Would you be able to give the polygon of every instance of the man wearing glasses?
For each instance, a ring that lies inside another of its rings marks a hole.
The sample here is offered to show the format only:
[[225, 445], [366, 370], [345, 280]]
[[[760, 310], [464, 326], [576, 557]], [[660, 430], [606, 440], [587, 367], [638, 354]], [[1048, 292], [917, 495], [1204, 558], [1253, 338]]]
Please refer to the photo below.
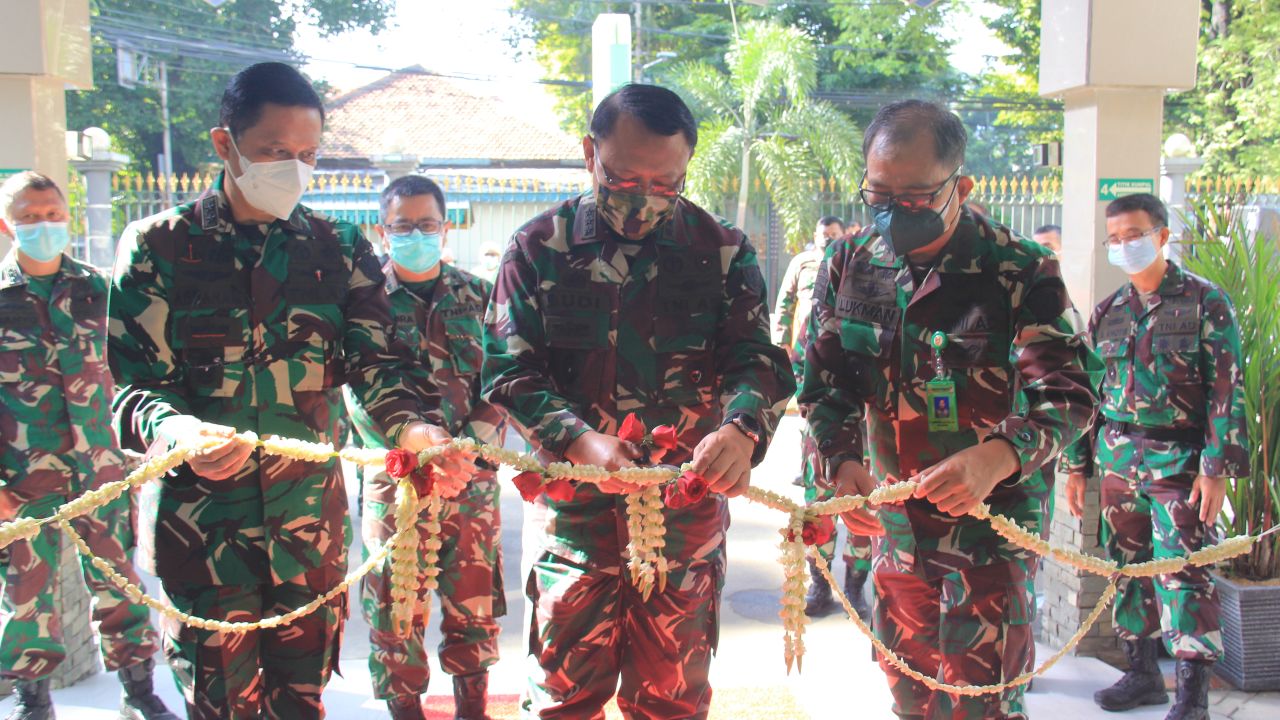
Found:
[[485, 326], [485, 393], [517, 422], [544, 462], [565, 460], [615, 469], [659, 461], [639, 445], [616, 437], [623, 419], [632, 412], [648, 427], [673, 425], [678, 442], [661, 460], [676, 465], [690, 460], [715, 493], [694, 504], [665, 510], [667, 581], [643, 598], [627, 573], [627, 483], [581, 484], [568, 497], [540, 495], [529, 512], [525, 562], [532, 570], [525, 586], [532, 613], [528, 636], [529, 684], [521, 705], [524, 718], [597, 718], [616, 691], [623, 716], [638, 718], [706, 718], [712, 697], [707, 673], [717, 637], [719, 597], [724, 578], [728, 496], [742, 494], [795, 385], [784, 350], [770, 343], [766, 291], [753, 248], [741, 233], [679, 195], [698, 134], [689, 108], [671, 91], [651, 85], [627, 85], [605, 98], [596, 109], [583, 148], [594, 191], [537, 216], [516, 233], [501, 264]]
[[[1060, 468], [1068, 474], [1067, 498], [1072, 515], [1083, 517], [1086, 477], [1097, 469], [1101, 475], [1101, 534], [1108, 556], [1122, 565], [1185, 555], [1215, 542], [1214, 525], [1224, 502], [1226, 478], [1248, 474], [1247, 432], [1241, 378], [1241, 347], [1232, 304], [1222, 289], [1166, 260], [1161, 252], [1170, 238], [1165, 205], [1152, 194], [1135, 194], [1116, 199], [1106, 208], [1106, 247], [1109, 261], [1129, 275], [1130, 281], [1096, 306], [1088, 328], [1106, 365], [1099, 424], [1064, 453]], [[1207, 718], [1208, 669], [1221, 653], [1219, 600], [1207, 568], [1187, 567], [1178, 572], [1151, 578], [1122, 579], [1113, 615], [1116, 628], [1131, 667], [1115, 685], [1095, 693], [1095, 702], [1110, 712], [1169, 701], [1157, 662], [1160, 640], [1177, 660], [1177, 695], [1168, 720]]]
[[[1093, 422], [1100, 369], [1061, 279], [1057, 262], [1040, 246], [1015, 239], [1009, 230], [963, 208], [974, 182], [961, 172], [967, 135], [958, 117], [933, 103], [909, 100], [882, 107], [864, 133], [862, 199], [874, 212], [874, 231], [833, 243], [816, 283], [801, 403], [838, 495], [866, 494], [879, 485], [913, 480], [919, 487], [906, 503], [844, 514], [851, 531], [879, 536], [873, 557], [875, 634], [917, 671], [953, 685], [1008, 682], [1028, 668], [1032, 648], [1033, 582], [1036, 558], [999, 537], [989, 524], [965, 514], [981, 502], [1035, 532], [1042, 530], [1049, 485], [1041, 469]], [[899, 717], [1024, 718], [1022, 686], [994, 695], [962, 697], [929, 690], [882, 659]], [[871, 470], [863, 465], [864, 423]]]
[[[413, 174], [394, 180], [381, 193], [382, 224], [377, 229], [388, 256], [383, 266], [395, 338], [411, 349], [418, 365], [428, 370], [430, 383], [419, 390], [440, 400], [436, 423], [454, 437], [470, 437], [484, 443], [500, 445], [503, 420], [495, 408], [480, 399], [481, 322], [493, 285], [442, 260], [448, 231], [444, 193], [434, 181]], [[463, 493], [445, 502], [438, 520], [443, 530], [437, 534], [429, 529], [425, 512], [419, 519], [420, 556], [437, 536], [441, 540], [439, 588], [443, 639], [439, 651], [440, 667], [452, 676], [457, 719], [474, 720], [486, 719], [487, 668], [498, 660], [498, 619], [506, 610], [501, 574], [499, 491], [495, 468], [477, 460], [477, 471]], [[419, 580], [420, 604], [407, 638], [397, 634], [392, 618], [390, 558], [364, 577], [361, 595], [362, 610], [371, 629], [370, 668], [375, 697], [386, 700], [394, 720], [423, 720], [421, 697], [428, 688], [429, 672], [423, 636], [431, 599]], [[383, 471], [364, 477], [361, 523], [365, 557], [394, 534], [396, 483]], [[345, 395], [354, 426], [365, 446], [386, 449], [392, 447], [354, 394]]]

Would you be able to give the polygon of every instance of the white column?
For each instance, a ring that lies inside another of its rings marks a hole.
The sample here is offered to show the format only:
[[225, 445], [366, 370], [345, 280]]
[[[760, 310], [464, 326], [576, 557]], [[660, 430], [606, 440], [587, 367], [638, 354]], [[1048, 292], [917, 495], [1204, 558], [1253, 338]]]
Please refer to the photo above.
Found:
[[1187, 211], [1186, 193], [1187, 189], [1187, 176], [1203, 166], [1204, 160], [1198, 157], [1182, 155], [1174, 155], [1171, 148], [1173, 137], [1165, 145], [1165, 155], [1161, 161], [1161, 173], [1160, 196], [1169, 209], [1169, 225], [1172, 237], [1165, 253], [1170, 260], [1177, 260], [1181, 257], [1182, 249], [1181, 239], [1186, 225], [1183, 216]]
[[90, 160], [72, 161], [73, 166], [84, 176], [86, 195], [86, 240], [88, 260], [93, 265], [104, 268], [110, 268], [114, 262], [116, 239], [113, 230], [112, 177], [129, 164], [130, 158], [126, 155], [96, 148]]
[[628, 14], [599, 14], [592, 27], [592, 70], [593, 110], [607, 94], [631, 81], [632, 74], [631, 63], [631, 47], [632, 41], [631, 18]]

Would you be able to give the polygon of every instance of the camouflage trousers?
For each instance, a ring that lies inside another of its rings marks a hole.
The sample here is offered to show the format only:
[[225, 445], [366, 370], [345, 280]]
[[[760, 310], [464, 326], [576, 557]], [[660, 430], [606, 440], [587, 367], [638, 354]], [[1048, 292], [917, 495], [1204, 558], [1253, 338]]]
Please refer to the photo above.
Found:
[[[1198, 508], [1188, 502], [1194, 475], [1184, 474], [1158, 479], [1143, 477], [1138, 483], [1108, 470], [1101, 481], [1101, 538], [1109, 558], [1123, 565], [1185, 555], [1215, 542], [1214, 528], [1199, 521]], [[1161, 633], [1172, 656], [1183, 659], [1217, 660], [1222, 649], [1218, 593], [1206, 567], [1188, 567], [1176, 573], [1149, 578], [1122, 578], [1113, 615], [1118, 636], [1126, 640], [1152, 638]]]
[[[162, 619], [165, 653], [184, 698], [190, 720], [242, 720], [262, 718], [269, 720], [318, 720], [325, 715], [320, 696], [338, 662], [342, 629], [346, 614], [345, 594], [287, 626], [236, 635], [191, 628], [167, 618]], [[166, 598], [176, 609], [193, 615], [229, 621], [253, 622], [267, 616], [282, 614], [304, 605], [333, 588], [344, 578], [344, 566], [325, 566], [281, 584], [245, 585], [209, 585], [161, 581]]]
[[[444, 504], [440, 520], [443, 545], [439, 552], [438, 594], [440, 599], [442, 640], [437, 652], [442, 669], [453, 676], [482, 672], [498, 660], [499, 618], [507, 612], [502, 583], [502, 563], [498, 481], [493, 470], [481, 470], [458, 498]], [[391, 576], [389, 559], [366, 576], [361, 584], [361, 603], [364, 616], [370, 627], [371, 649], [369, 660], [374, 696], [382, 700], [397, 695], [421, 695], [427, 691], [430, 672], [423, 638], [429, 616], [430, 594], [421, 584], [426, 576], [419, 575], [418, 606], [408, 638], [396, 635], [392, 621]], [[364, 556], [394, 534], [395, 485], [383, 472], [365, 479], [362, 516]], [[420, 544], [428, 539], [425, 516], [418, 523]]]
[[[917, 671], [946, 683], [984, 685], [1008, 681], [1025, 671], [1031, 662], [1034, 564], [1017, 562], [983, 566], [951, 573], [933, 581], [877, 566], [872, 576], [876, 594], [874, 625], [876, 636]], [[943, 718], [1026, 719], [1023, 686], [994, 695], [970, 697], [931, 691], [881, 658], [894, 700], [893, 711], [901, 718], [937, 720]]]
[[[66, 657], [61, 621], [53, 602], [60, 575], [59, 569], [61, 532], [48, 525], [33, 538], [12, 543], [3, 550], [3, 575], [0, 579], [0, 675], [28, 680], [48, 676]], [[88, 559], [80, 557], [83, 578], [92, 595], [92, 618], [101, 641], [100, 648], [105, 667], [112, 671], [141, 662], [155, 654], [159, 646], [147, 607], [131, 602]], [[96, 555], [104, 559], [135, 584], [140, 581], [132, 562], [133, 535], [129, 494], [106, 506], [71, 522]], [[69, 499], [57, 494], [20, 505], [15, 517], [48, 517]]]
[[[631, 582], [622, 553], [628, 538], [622, 500], [617, 503], [615, 543], [604, 543], [587, 560], [566, 558], [547, 551], [535, 551], [526, 587], [530, 615], [527, 619], [529, 682], [521, 707], [521, 718], [604, 719], [604, 705], [617, 693], [617, 704], [624, 717], [636, 719], [707, 718], [712, 694], [708, 676], [711, 658], [718, 643], [719, 605], [725, 570], [724, 539], [728, 524], [727, 504], [723, 496], [712, 496], [697, 505], [676, 511], [664, 510], [670, 567], [665, 590], [654, 589], [646, 602]], [[672, 546], [690, 548], [689, 557], [672, 553]]]
[[[804, 497], [806, 505], [827, 500], [835, 497], [835, 489], [825, 477], [823, 469], [825, 465], [818, 451], [817, 444], [806, 428], [802, 430], [802, 468], [804, 483]], [[856, 572], [869, 572], [871, 568], [872, 546], [870, 537], [852, 534], [845, 527], [846, 539], [843, 556], [846, 566]], [[828, 563], [832, 562], [839, 540], [842, 522], [836, 521], [836, 530], [829, 541], [818, 546], [818, 551]]]

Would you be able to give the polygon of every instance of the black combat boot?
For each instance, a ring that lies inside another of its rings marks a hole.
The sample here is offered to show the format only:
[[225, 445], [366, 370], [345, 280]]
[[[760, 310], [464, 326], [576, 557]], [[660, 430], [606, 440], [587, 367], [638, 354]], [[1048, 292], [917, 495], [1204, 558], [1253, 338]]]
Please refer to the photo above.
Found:
[[117, 671], [124, 693], [121, 701], [120, 716], [121, 720], [179, 720], [178, 716], [170, 712], [154, 691], [153, 682], [154, 661], [150, 658]]
[[1212, 663], [1204, 660], [1181, 660], [1177, 660], [1176, 675], [1177, 684], [1175, 702], [1164, 720], [1209, 720], [1208, 708], [1209, 671]]
[[1130, 669], [1111, 687], [1095, 692], [1094, 700], [1103, 709], [1109, 711], [1125, 711], [1141, 705], [1154, 705], [1168, 703], [1168, 695], [1157, 661], [1160, 639], [1145, 639], [1137, 641], [1125, 641], [1124, 646]]
[[808, 559], [808, 565], [811, 578], [811, 582], [805, 598], [805, 615], [811, 617], [821, 617], [832, 613], [836, 608], [836, 604], [831, 587], [812, 559]]
[[38, 680], [15, 680], [15, 693], [17, 702], [5, 720], [54, 720], [55, 715], [51, 698], [49, 692], [49, 678], [45, 677]]
[[487, 713], [487, 696], [488, 674], [486, 670], [481, 672], [453, 677], [453, 684], [455, 704], [455, 720], [491, 720]]
[[865, 623], [870, 621], [871, 611], [864, 597], [863, 587], [868, 577], [868, 571], [855, 571], [850, 565], [846, 565], [844, 584], [844, 592], [849, 599], [852, 607], [860, 619]]
[[420, 696], [416, 695], [397, 695], [387, 700], [389, 713], [392, 720], [425, 720], [425, 716], [422, 708]]

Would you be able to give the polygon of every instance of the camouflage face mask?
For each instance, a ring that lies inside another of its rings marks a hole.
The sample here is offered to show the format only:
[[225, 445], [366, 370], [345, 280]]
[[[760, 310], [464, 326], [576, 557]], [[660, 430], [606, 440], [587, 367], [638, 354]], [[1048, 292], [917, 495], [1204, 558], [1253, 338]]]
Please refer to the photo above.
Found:
[[603, 218], [619, 235], [631, 240], [641, 240], [649, 235], [670, 219], [674, 212], [677, 196], [668, 197], [662, 196], [624, 193], [610, 190], [601, 184], [597, 190], [597, 208]]

